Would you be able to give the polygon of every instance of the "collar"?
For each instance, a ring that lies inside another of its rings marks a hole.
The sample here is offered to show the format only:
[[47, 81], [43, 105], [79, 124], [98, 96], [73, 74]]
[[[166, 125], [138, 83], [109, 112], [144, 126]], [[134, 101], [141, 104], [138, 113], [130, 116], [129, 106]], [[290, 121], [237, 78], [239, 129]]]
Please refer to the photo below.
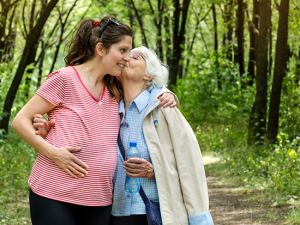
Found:
[[135, 104], [138, 109], [139, 113], [144, 110], [147, 105], [149, 100], [150, 94], [149, 90], [146, 89], [146, 90], [141, 93], [131, 104], [135, 103]]
[[[139, 112], [139, 113], [144, 110], [147, 106], [149, 100], [150, 94], [149, 90], [146, 90], [142, 92], [136, 99], [131, 102], [128, 108], [133, 104], [135, 104]], [[125, 106], [124, 99], [121, 99], [119, 107], [119, 113], [121, 120], [122, 120], [125, 114]]]

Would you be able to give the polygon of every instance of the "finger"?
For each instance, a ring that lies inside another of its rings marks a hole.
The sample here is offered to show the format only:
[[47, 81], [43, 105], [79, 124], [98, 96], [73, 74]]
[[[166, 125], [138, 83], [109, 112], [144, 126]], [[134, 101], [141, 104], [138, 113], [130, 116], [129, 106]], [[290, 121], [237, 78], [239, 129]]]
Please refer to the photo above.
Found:
[[147, 160], [139, 158], [128, 158], [130, 159], [126, 159], [128, 160], [124, 162], [125, 164], [125, 162], [130, 163], [139, 163], [139, 164], [143, 163], [147, 163]]
[[160, 108], [161, 107], [169, 101], [169, 99], [167, 98], [161, 98], [163, 97], [159, 98], [159, 99], [161, 102], [159, 106], [157, 107]]
[[144, 173], [145, 171], [142, 169], [135, 169], [124, 166], [123, 167], [125, 170], [130, 172], [136, 174]]
[[66, 147], [66, 149], [70, 152], [77, 153], [75, 152], [80, 152], [81, 148], [82, 147]]
[[173, 100], [170, 100], [166, 103], [165, 103], [163, 107], [165, 108], [171, 105], [172, 103], [173, 105]]
[[170, 99], [169, 98], [165, 98], [161, 101], [161, 105], [162, 103], [163, 105], [170, 101]]
[[169, 106], [172, 108], [173, 108], [177, 106], [176, 100], [172, 105]]
[[142, 166], [146, 164], [142, 164], [128, 163], [124, 163], [124, 166], [134, 169], [140, 169], [144, 167]]
[[34, 114], [34, 118], [45, 118], [40, 114]]
[[43, 123], [33, 123], [34, 128], [39, 129], [43, 128], [44, 124], [43, 126]]
[[141, 178], [143, 177], [139, 174], [136, 174], [130, 173], [126, 171], [125, 170], [126, 175], [127, 175], [134, 178]]
[[68, 169], [74, 174], [78, 177], [84, 177], [85, 176], [83, 172], [82, 174], [77, 168], [78, 168], [78, 165], [76, 169], [76, 165], [77, 164], [73, 163], [72, 164], [68, 166]]
[[36, 123], [44, 123], [42, 122], [47, 121], [43, 118], [35, 118], [32, 120]]
[[78, 175], [82, 177], [89, 175], [88, 174], [88, 172], [80, 166], [74, 162], [70, 164], [72, 165], [71, 166], [76, 170]]
[[55, 120], [50, 120], [48, 124], [50, 126], [48, 127], [52, 127], [55, 123]]
[[[89, 166], [88, 168], [88, 165], [81, 160], [74, 156], [73, 155], [73, 159], [72, 159], [74, 162], [75, 163], [85, 170], [87, 170], [88, 170]], [[86, 175], [87, 175], [87, 171], [86, 171]]]
[[68, 173], [67, 174], [76, 179], [79, 178], [74, 174], [67, 168], [64, 170]]

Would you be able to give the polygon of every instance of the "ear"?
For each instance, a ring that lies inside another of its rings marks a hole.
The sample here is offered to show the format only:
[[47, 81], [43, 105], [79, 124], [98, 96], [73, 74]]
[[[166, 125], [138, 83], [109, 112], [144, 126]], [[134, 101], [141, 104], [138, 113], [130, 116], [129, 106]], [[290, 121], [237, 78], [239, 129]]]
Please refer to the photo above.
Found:
[[95, 49], [95, 53], [100, 56], [103, 57], [105, 55], [106, 51], [105, 47], [104, 47], [102, 42], [100, 42], [96, 45]]
[[150, 77], [145, 74], [143, 79], [147, 81], [149, 81], [153, 80], [156, 76], [157, 75], [151, 76], [153, 77]]

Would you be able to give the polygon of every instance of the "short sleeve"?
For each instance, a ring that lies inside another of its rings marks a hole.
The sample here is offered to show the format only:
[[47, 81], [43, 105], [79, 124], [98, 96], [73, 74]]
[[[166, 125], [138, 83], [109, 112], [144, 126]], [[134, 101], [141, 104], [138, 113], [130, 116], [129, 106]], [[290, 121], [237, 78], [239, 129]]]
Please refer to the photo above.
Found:
[[65, 94], [65, 85], [64, 80], [62, 76], [61, 69], [50, 74], [45, 81], [41, 87], [37, 90], [36, 94], [37, 94], [44, 98], [51, 103], [57, 106], [61, 104], [64, 100]]

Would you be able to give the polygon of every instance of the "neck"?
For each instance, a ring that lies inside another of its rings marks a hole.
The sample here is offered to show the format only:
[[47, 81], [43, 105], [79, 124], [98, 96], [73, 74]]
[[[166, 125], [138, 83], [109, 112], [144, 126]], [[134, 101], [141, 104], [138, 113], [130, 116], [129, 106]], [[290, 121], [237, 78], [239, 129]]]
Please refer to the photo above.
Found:
[[93, 81], [95, 86], [98, 84], [96, 83], [103, 83], [103, 79], [106, 74], [107, 74], [104, 70], [102, 64], [99, 65], [99, 61], [95, 56], [94, 58], [90, 60], [83, 64], [81, 65], [87, 70], [88, 67], [88, 70]]
[[129, 106], [132, 101], [138, 97], [141, 93], [147, 89], [145, 84], [144, 82], [140, 83], [129, 81], [122, 81], [122, 85], [124, 94], [125, 112], [126, 113]]

